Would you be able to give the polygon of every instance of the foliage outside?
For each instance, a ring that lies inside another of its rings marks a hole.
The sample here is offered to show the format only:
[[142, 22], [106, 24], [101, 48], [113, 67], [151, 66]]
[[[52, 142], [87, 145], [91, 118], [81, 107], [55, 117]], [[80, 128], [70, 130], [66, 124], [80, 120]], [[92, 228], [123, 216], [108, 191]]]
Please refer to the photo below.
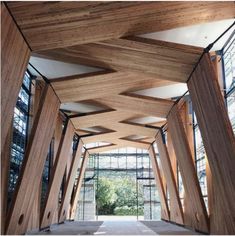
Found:
[[[125, 177], [126, 178], [120, 178], [110, 179], [106, 177], [99, 178], [96, 194], [96, 201], [98, 208], [98, 214], [101, 215], [137, 215], [137, 202], [136, 183], [134, 179]], [[143, 215], [143, 203], [142, 206], [139, 206], [138, 213], [139, 215]], [[139, 198], [143, 198], [143, 196], [139, 194]]]

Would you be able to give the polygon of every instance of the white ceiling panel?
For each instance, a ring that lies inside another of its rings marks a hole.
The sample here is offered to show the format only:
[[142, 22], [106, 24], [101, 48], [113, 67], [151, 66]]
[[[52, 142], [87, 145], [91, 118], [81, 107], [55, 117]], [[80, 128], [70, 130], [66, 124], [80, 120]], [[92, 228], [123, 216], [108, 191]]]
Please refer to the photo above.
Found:
[[[234, 21], [234, 19], [229, 19], [227, 20], [217, 21], [209, 23], [206, 23], [202, 24], [179, 28], [163, 31], [141, 35], [140, 36], [142, 37], [161, 40], [171, 42], [189, 45], [202, 47], [205, 48], [211, 43], [231, 25]], [[233, 29], [230, 29], [223, 38], [222, 38], [216, 43], [212, 49], [213, 50], [220, 50], [228, 39], [229, 37], [232, 33], [234, 29], [234, 26]]]

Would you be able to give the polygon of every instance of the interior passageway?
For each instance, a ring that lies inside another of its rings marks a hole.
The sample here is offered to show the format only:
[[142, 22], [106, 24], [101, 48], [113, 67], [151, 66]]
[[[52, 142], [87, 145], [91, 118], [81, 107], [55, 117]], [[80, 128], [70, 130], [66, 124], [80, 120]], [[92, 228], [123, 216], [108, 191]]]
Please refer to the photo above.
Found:
[[64, 224], [56, 225], [51, 227], [50, 231], [46, 231], [37, 233], [37, 234], [50, 235], [65, 235], [63, 234], [72, 235], [188, 235], [199, 234], [183, 227], [178, 226], [167, 222], [161, 221], [129, 221], [81, 221], [65, 222]]

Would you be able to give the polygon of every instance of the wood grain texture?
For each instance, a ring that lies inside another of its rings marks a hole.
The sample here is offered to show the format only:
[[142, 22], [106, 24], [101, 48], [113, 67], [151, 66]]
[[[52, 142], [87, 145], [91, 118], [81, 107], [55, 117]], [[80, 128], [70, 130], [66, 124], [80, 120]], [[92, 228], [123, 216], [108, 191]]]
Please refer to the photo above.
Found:
[[55, 162], [53, 166], [52, 175], [49, 182], [49, 185], [47, 194], [44, 208], [42, 212], [42, 215], [40, 224], [40, 228], [44, 228], [51, 225], [53, 215], [57, 208], [57, 202], [61, 185], [62, 181], [64, 175], [67, 162], [67, 160], [72, 154], [72, 144], [74, 133], [74, 127], [71, 122], [72, 121], [68, 121], [64, 135], [62, 135], [62, 139], [61, 139]]
[[14, 108], [16, 104], [18, 95], [23, 81], [23, 77], [27, 66], [30, 55], [30, 51], [22, 36], [14, 22], [12, 18], [4, 4], [1, 4], [1, 72], [1, 214], [1, 233], [4, 234], [5, 222], [6, 217], [7, 195], [7, 185], [9, 168], [10, 156], [10, 150], [5, 150], [10, 148], [11, 130]]
[[131, 111], [135, 113], [138, 111], [139, 114], [165, 118], [173, 104], [173, 101], [172, 101], [165, 99], [155, 98], [147, 96], [133, 94], [127, 93], [129, 94], [116, 95], [95, 100], [101, 103], [114, 109], [116, 109], [126, 111]]
[[[202, 48], [195, 47], [149, 39], [145, 39], [137, 37], [130, 37], [132, 38], [120, 39], [114, 39], [91, 44], [80, 45], [71, 47], [45, 51], [41, 52], [39, 55], [64, 61], [105, 68], [121, 71], [140, 73], [144, 78], [147, 76], [155, 77], [156, 79], [173, 81], [176, 82], [186, 82], [195, 64], [199, 58], [202, 51]], [[109, 60], [111, 56], [113, 60]]]
[[[54, 133], [54, 144], [53, 161], [52, 168], [53, 168], [54, 163], [55, 165], [57, 153], [59, 149], [60, 142], [63, 132], [63, 119], [60, 113], [59, 113], [57, 117], [56, 125]], [[52, 221], [51, 223], [54, 224], [58, 223], [59, 205], [59, 201], [57, 201], [57, 207], [55, 211], [53, 216]], [[43, 210], [42, 208], [41, 211]], [[51, 170], [52, 173], [52, 169]]]
[[170, 220], [170, 214], [167, 200], [166, 195], [165, 188], [164, 190], [162, 178], [160, 172], [160, 171], [156, 157], [156, 154], [152, 145], [151, 145], [149, 149], [149, 156], [151, 160], [152, 167], [155, 179], [157, 188], [160, 198], [162, 211], [161, 218], [165, 220]]
[[172, 84], [172, 82], [164, 80], [157, 79], [153, 76], [149, 76], [143, 75], [137, 73], [108, 71], [101, 71], [103, 72], [98, 72], [81, 75], [75, 75], [52, 80], [52, 85], [60, 99], [61, 102], [78, 102], [78, 101], [94, 99], [115, 95], [120, 93], [134, 91], [156, 87], [166, 86], [167, 85]]
[[234, 18], [234, 4], [231, 2], [172, 2], [131, 2], [126, 1], [124, 2], [8, 2], [8, 5], [13, 15], [26, 38], [33, 50], [43, 50], [51, 48], [59, 48], [73, 45], [99, 41], [114, 38], [118, 38], [128, 35], [135, 35], [152, 32], [165, 30], [190, 25], [231, 18]]
[[22, 166], [21, 172], [19, 178], [18, 184], [15, 191], [15, 194], [12, 201], [12, 205], [7, 218], [7, 223], [6, 234], [22, 234], [26, 232], [28, 223], [36, 193], [38, 189], [39, 184], [41, 180], [45, 161], [47, 156], [48, 149], [52, 138], [56, 122], [56, 120], [59, 108], [59, 102], [57, 97], [51, 87], [46, 86], [44, 91], [40, 102], [39, 107], [36, 118], [35, 118], [32, 130], [26, 150], [25, 157]]
[[104, 152], [109, 151], [120, 148], [120, 147], [124, 147], [123, 146], [114, 144], [108, 144], [110, 145], [106, 145], [97, 147], [88, 148], [87, 151], [90, 153], [88, 154], [100, 153]]
[[171, 165], [169, 156], [166, 145], [160, 132], [159, 131], [156, 137], [156, 141], [159, 153], [159, 155], [163, 172], [163, 173], [165, 177], [168, 191], [169, 191], [170, 199], [173, 203], [170, 205], [174, 207], [170, 209], [170, 220], [179, 224], [183, 225], [184, 223], [183, 212], [182, 207], [177, 188], [176, 183]]
[[140, 116], [133, 112], [120, 110], [107, 110], [109, 111], [104, 111], [91, 114], [88, 114], [83, 116], [72, 118], [71, 119], [72, 122], [75, 127], [80, 129], [92, 127], [97, 126], [105, 126], [106, 124], [115, 123], [119, 122], [120, 121], [128, 120], [134, 118], [136, 118]]
[[76, 152], [76, 153], [72, 161], [68, 176], [68, 178], [65, 185], [65, 191], [60, 208], [59, 215], [59, 223], [60, 223], [66, 220], [67, 213], [69, 209], [70, 201], [74, 184], [77, 172], [81, 158], [82, 154], [83, 143], [80, 138], [79, 143]]
[[[176, 155], [184, 187], [185, 192], [188, 199], [190, 199], [190, 205], [187, 206], [191, 209], [190, 210], [189, 214], [185, 214], [185, 218], [190, 218], [190, 224], [189, 226], [193, 228], [202, 232], [208, 233], [209, 231], [207, 211], [205, 206], [197, 176], [192, 156], [190, 147], [181, 117], [178, 106], [174, 106], [170, 113], [168, 117], [168, 126]], [[185, 223], [189, 221], [185, 221]]]
[[[234, 219], [235, 215], [235, 207], [234, 203], [235, 189], [235, 181], [234, 183], [235, 175], [235, 139], [232, 128], [220, 89], [215, 70], [208, 54], [205, 54], [188, 84], [189, 91], [197, 118], [198, 123], [201, 133], [211, 171], [213, 177], [213, 181], [220, 193], [221, 201], [223, 208], [220, 213], [224, 221], [217, 221], [217, 224], [220, 224], [222, 228], [227, 230], [222, 234], [233, 234], [235, 231], [235, 223]], [[221, 218], [219, 215], [218, 220]]]
[[89, 154], [88, 151], [85, 151], [80, 168], [79, 174], [76, 186], [75, 192], [71, 200], [71, 206], [70, 219], [73, 220], [74, 220], [76, 210], [80, 192], [84, 176], [85, 170], [86, 170], [87, 162], [89, 158]]
[[[136, 133], [125, 131], [115, 131], [111, 132], [105, 133], [93, 135], [86, 137], [82, 138], [82, 139], [85, 145], [86, 144], [97, 142], [106, 142], [115, 143], [116, 140], [122, 138], [129, 138], [127, 137], [133, 135]], [[144, 141], [146, 141], [145, 139]]]

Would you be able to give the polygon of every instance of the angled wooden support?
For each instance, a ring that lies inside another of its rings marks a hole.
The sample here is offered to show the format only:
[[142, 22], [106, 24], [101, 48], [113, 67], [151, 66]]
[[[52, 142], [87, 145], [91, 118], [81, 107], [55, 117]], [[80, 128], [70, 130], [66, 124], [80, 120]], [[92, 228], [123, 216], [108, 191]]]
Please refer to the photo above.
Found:
[[115, 95], [99, 99], [97, 99], [97, 101], [107, 106], [117, 109], [125, 111], [131, 111], [135, 113], [138, 112], [139, 114], [148, 115], [152, 116], [165, 118], [173, 104], [173, 102], [169, 100], [165, 99], [155, 98], [147, 96], [139, 95], [129, 93], [127, 94]]
[[197, 230], [208, 233], [209, 232], [208, 219], [207, 213], [204, 201], [202, 195], [193, 160], [189, 143], [187, 139], [186, 133], [179, 111], [178, 106], [174, 106], [171, 111], [168, 117], [168, 123], [169, 133], [171, 137], [174, 148], [176, 155], [177, 160], [181, 174], [184, 187], [187, 198], [191, 200], [190, 201], [189, 206], [190, 210], [189, 214], [185, 215], [185, 218], [189, 218], [191, 220], [185, 220], [185, 225], [188, 221], [190, 226]]
[[160, 171], [156, 157], [156, 154], [152, 145], [151, 145], [149, 149], [149, 155], [151, 160], [152, 166], [153, 171], [156, 183], [157, 189], [159, 193], [161, 204], [162, 209], [162, 213], [161, 218], [169, 221], [170, 219], [170, 214], [167, 199], [165, 190], [163, 186], [162, 178], [160, 172]]
[[65, 190], [64, 195], [62, 199], [62, 201], [59, 212], [59, 223], [64, 222], [62, 221], [66, 220], [66, 216], [69, 209], [70, 201], [73, 188], [77, 172], [81, 158], [82, 154], [83, 143], [81, 139], [80, 138], [79, 143], [76, 152], [76, 153], [72, 161], [68, 176], [68, 178], [65, 185]]
[[29, 219], [34, 201], [42, 176], [44, 165], [47, 155], [48, 150], [53, 134], [59, 109], [59, 102], [57, 97], [51, 87], [47, 85], [44, 90], [39, 106], [36, 118], [35, 118], [33, 126], [27, 147], [18, 183], [15, 194], [13, 198], [11, 208], [8, 215], [7, 219], [7, 223], [6, 234], [22, 234], [26, 232]]
[[171, 164], [164, 137], [163, 138], [163, 134], [159, 131], [156, 137], [156, 141], [159, 153], [161, 164], [166, 181], [170, 197], [170, 201], [172, 201], [171, 207], [172, 206], [174, 207], [170, 209], [170, 220], [179, 224], [183, 225], [184, 223], [183, 212], [182, 207], [177, 188], [176, 183], [171, 165]]
[[211, 233], [234, 234], [235, 230], [235, 206], [234, 202], [235, 190], [235, 138], [222, 95], [220, 89], [215, 70], [210, 58], [209, 54], [205, 54], [197, 67], [188, 83], [188, 86], [193, 105], [197, 118], [207, 156], [213, 179], [214, 184], [218, 188], [223, 208], [219, 214], [221, 214], [223, 221], [218, 223], [225, 232], [218, 232], [211, 227]]
[[67, 123], [65, 128], [64, 129], [64, 133], [60, 141], [59, 147], [54, 165], [53, 166], [52, 175], [49, 182], [49, 185], [47, 194], [44, 208], [42, 214], [40, 226], [40, 228], [44, 228], [51, 225], [52, 220], [54, 213], [57, 209], [58, 198], [61, 185], [65, 170], [68, 157], [73, 154], [72, 153], [72, 144], [74, 133], [74, 128], [70, 120], [67, 120]]
[[72, 221], [75, 217], [76, 210], [79, 198], [79, 196], [81, 188], [83, 181], [84, 176], [87, 163], [88, 159], [89, 159], [89, 155], [88, 151], [85, 151], [80, 168], [80, 170], [76, 186], [75, 192], [72, 198], [71, 202], [71, 206], [70, 219], [72, 219]]
[[129, 91], [135, 91], [149, 88], [154, 87], [159, 87], [171, 84], [173, 83], [165, 80], [157, 79], [153, 76], [140, 75], [132, 72], [126, 72], [108, 71], [104, 71], [94, 72], [81, 75], [75, 75], [61, 78], [57, 79], [53, 79], [52, 85], [56, 92], [62, 102], [74, 102], [91, 99], [95, 99], [110, 96]]
[[10, 159], [10, 155], [11, 129], [14, 110], [22, 83], [24, 75], [25, 70], [26, 70], [30, 55], [30, 50], [7, 9], [3, 2], [1, 5], [1, 73], [1, 213], [1, 233], [4, 234], [6, 214], [7, 200], [7, 189], [8, 175]]
[[97, 153], [103, 153], [101, 152], [109, 151], [120, 148], [120, 147], [124, 147], [123, 146], [115, 144], [108, 144], [110, 145], [105, 145], [97, 147], [89, 148], [87, 149], [90, 154]]
[[100, 111], [95, 113], [89, 114], [83, 116], [71, 118], [71, 120], [76, 128], [80, 128], [79, 129], [91, 127], [99, 125], [100, 126], [104, 126], [108, 123], [112, 123], [128, 119], [134, 117], [133, 112], [128, 111], [112, 110], [106, 110], [104, 111]]

